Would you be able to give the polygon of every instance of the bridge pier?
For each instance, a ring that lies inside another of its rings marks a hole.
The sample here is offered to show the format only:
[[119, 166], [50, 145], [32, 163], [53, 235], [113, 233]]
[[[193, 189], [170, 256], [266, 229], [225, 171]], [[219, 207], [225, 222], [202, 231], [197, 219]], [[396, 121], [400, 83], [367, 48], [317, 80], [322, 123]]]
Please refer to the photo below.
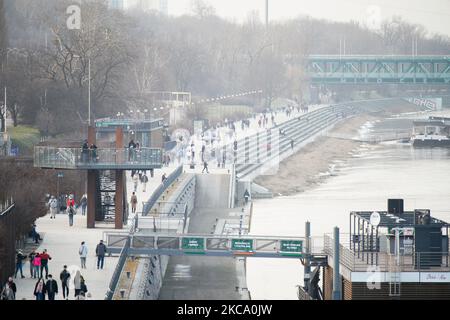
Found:
[[87, 218], [87, 228], [95, 228], [96, 208], [97, 208], [96, 204], [97, 200], [96, 191], [96, 183], [98, 174], [98, 170], [88, 170], [87, 175], [87, 191], [88, 195]]

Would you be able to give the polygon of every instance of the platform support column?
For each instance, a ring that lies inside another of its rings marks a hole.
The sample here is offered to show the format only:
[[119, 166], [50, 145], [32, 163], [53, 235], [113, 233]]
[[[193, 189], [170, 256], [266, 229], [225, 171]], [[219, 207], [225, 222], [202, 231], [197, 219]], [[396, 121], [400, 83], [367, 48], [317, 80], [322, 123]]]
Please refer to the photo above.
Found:
[[125, 186], [124, 171], [122, 170], [116, 170], [115, 173], [115, 182], [116, 186], [115, 197], [115, 229], [122, 229], [123, 227], [124, 207], [124, 190]]
[[[87, 196], [88, 201], [87, 205], [87, 228], [95, 228], [96, 206], [97, 197], [96, 182], [97, 174], [96, 170], [88, 170], [87, 177], [87, 192], [88, 198]], [[95, 127], [89, 126], [88, 129], [88, 145], [96, 144], [96, 136]]]
[[339, 242], [339, 228], [335, 226], [334, 230], [334, 234], [333, 257], [333, 290], [332, 294], [333, 300], [341, 300], [341, 284], [340, 267]]
[[87, 177], [87, 195], [88, 193], [87, 202], [87, 228], [95, 228], [96, 206], [96, 198], [97, 200], [96, 191], [96, 179], [97, 175], [95, 170], [88, 170]]
[[311, 240], [310, 223], [308, 220], [305, 224], [305, 238], [306, 244], [305, 248], [304, 269], [304, 290], [311, 294], [310, 291], [310, 277], [311, 269], [310, 264], [311, 244]]
[[[126, 185], [126, 181], [124, 177], [124, 170], [116, 170], [115, 173], [115, 229], [123, 229], [124, 207], [124, 192]], [[116, 136], [116, 149], [120, 150], [124, 147], [123, 136], [123, 128], [116, 128], [115, 134]], [[119, 161], [123, 161], [123, 159], [119, 159]], [[118, 154], [122, 156], [120, 152]]]

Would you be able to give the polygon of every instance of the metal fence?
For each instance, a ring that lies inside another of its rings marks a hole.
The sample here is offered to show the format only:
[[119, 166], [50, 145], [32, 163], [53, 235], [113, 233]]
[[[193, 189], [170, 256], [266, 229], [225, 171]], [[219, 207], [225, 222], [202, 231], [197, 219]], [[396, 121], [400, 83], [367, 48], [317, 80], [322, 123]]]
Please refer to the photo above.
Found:
[[175, 233], [179, 230], [182, 230], [184, 227], [185, 214], [180, 212], [175, 214], [160, 214], [153, 216], [140, 216], [136, 215], [134, 231], [145, 232], [146, 230], [150, 230], [153, 232]]
[[127, 259], [128, 255], [128, 251], [130, 247], [130, 237], [126, 236], [125, 243], [120, 253], [119, 259], [111, 279], [108, 290], [105, 296], [105, 300], [112, 300], [113, 297], [117, 287], [122, 271]]
[[[173, 255], [182, 254], [187, 251], [202, 253], [206, 255], [221, 256], [232, 256], [239, 252], [254, 256], [267, 257], [275, 257], [298, 258], [303, 254], [303, 248], [304, 238], [294, 237], [283, 237], [263, 236], [215, 235], [189, 234], [185, 235], [175, 234], [148, 234], [141, 233], [131, 235], [131, 244], [129, 249], [131, 254], [150, 254]], [[110, 252], [118, 252], [121, 242], [117, 240], [122, 236], [111, 232], [106, 235], [106, 240]]]
[[[385, 251], [365, 250], [359, 255], [350, 249], [348, 245], [340, 243], [340, 263], [350, 271], [357, 272], [366, 272], [369, 266], [374, 266], [378, 267], [380, 272], [390, 272], [395, 265], [396, 272], [430, 272], [434, 271], [445, 272], [450, 272], [450, 265], [449, 252], [416, 252], [414, 251], [409, 254], [402, 254], [398, 257]], [[331, 257], [334, 257], [333, 244], [334, 240], [330, 235], [324, 235], [324, 252]], [[345, 239], [345, 235], [341, 236]]]
[[9, 277], [14, 273], [15, 265], [15, 260], [16, 240], [14, 208], [16, 206], [12, 200], [8, 200], [4, 202], [0, 202], [0, 290]]
[[137, 150], [128, 148], [117, 149], [113, 148], [101, 148], [85, 150], [81, 148], [64, 148], [41, 146], [36, 146], [34, 152], [34, 164], [36, 167], [51, 168], [62, 168], [69, 169], [107, 167], [112, 168], [135, 167], [139, 166], [160, 167], [162, 164], [162, 149], [154, 148], [141, 148]]
[[144, 203], [143, 210], [143, 214], [144, 216], [148, 215], [153, 206], [154, 206], [163, 193], [167, 190], [170, 185], [175, 182], [175, 180], [179, 178], [183, 172], [183, 166], [179, 166], [173, 173], [168, 176], [166, 180], [163, 181], [153, 193], [148, 202]]

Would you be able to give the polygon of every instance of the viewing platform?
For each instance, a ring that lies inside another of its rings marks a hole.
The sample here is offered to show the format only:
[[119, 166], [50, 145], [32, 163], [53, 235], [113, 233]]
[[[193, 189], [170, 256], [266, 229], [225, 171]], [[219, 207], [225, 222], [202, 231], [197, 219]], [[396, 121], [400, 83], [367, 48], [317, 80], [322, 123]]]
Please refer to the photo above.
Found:
[[43, 146], [36, 146], [34, 152], [34, 166], [42, 168], [61, 169], [100, 170], [145, 170], [162, 168], [162, 156], [163, 150], [159, 148], [141, 148], [138, 150], [131, 150], [128, 148], [101, 148], [85, 150], [81, 148], [66, 148]]

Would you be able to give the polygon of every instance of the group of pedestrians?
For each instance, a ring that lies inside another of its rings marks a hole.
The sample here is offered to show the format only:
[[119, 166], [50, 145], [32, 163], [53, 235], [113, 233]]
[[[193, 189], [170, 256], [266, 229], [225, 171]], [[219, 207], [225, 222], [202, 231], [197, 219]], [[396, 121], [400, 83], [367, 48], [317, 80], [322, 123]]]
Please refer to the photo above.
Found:
[[81, 161], [85, 163], [88, 162], [97, 162], [98, 158], [97, 150], [97, 146], [93, 143], [94, 144], [89, 145], [88, 140], [84, 140], [82, 147], [81, 156]]
[[[75, 203], [74, 195], [70, 194], [67, 198], [65, 206], [60, 205], [58, 200], [55, 196], [51, 196], [47, 205], [50, 211], [50, 219], [56, 219], [56, 213], [58, 213], [61, 208], [65, 208], [69, 218], [69, 226], [73, 226], [73, 217], [76, 213], [77, 207]], [[80, 200], [79, 205], [81, 208], [82, 217], [86, 215], [87, 207], [87, 195], [84, 193]]]
[[[39, 279], [36, 284], [33, 293], [37, 301], [38, 300], [55, 300], [55, 297], [59, 294], [59, 289], [58, 284], [51, 274], [48, 275], [48, 280], [46, 281], [42, 278]], [[79, 270], [77, 270], [73, 279], [74, 287], [74, 294], [75, 300], [85, 300], [85, 296], [88, 291], [85, 281]], [[60, 274], [60, 278], [63, 295], [63, 299], [67, 300], [69, 299], [70, 289], [71, 275], [67, 268], [65, 264]]]
[[144, 171], [140, 171], [136, 172], [137, 171], [132, 172], [132, 179], [134, 188], [134, 192], [137, 192], [137, 190], [140, 182], [142, 185], [142, 191], [145, 192], [146, 192], [146, 187], [149, 180], [145, 170]]
[[128, 145], [128, 161], [134, 162], [137, 161], [139, 154], [140, 150], [140, 146], [139, 142], [135, 142], [133, 141], [135, 140], [131, 139]]
[[21, 278], [26, 278], [23, 274], [23, 267], [24, 261], [28, 258], [30, 266], [30, 277], [35, 278], [39, 278], [43, 277], [43, 273], [45, 269], [45, 277], [47, 280], [48, 274], [48, 263], [52, 258], [48, 253], [45, 248], [42, 253], [36, 252], [34, 249], [28, 256], [28, 257], [23, 254], [19, 249], [16, 255], [16, 259], [15, 278], [17, 278], [17, 275], [20, 271]]
[[[23, 263], [28, 257], [30, 265], [30, 274], [31, 278], [38, 279], [34, 287], [33, 294], [37, 300], [54, 300], [59, 291], [58, 283], [49, 272], [48, 263], [52, 258], [45, 248], [41, 253], [34, 250], [27, 256], [20, 250], [17, 251], [16, 258], [15, 279], [20, 271], [21, 278], [25, 278], [23, 271]], [[85, 281], [79, 270], [77, 270], [73, 278], [75, 293], [75, 299], [82, 300], [86, 298], [87, 288]], [[3, 287], [0, 287], [0, 300], [16, 300], [17, 287], [12, 277], [10, 277]], [[64, 299], [68, 299], [69, 295], [69, 290], [71, 278], [71, 274], [68, 270], [65, 264], [60, 274], [61, 285]], [[105, 257], [108, 251], [107, 247], [101, 239], [96, 248], [95, 252], [97, 259], [97, 269], [103, 269]], [[86, 269], [86, 261], [88, 254], [88, 247], [83, 240], [78, 252], [80, 257], [81, 269]]]

